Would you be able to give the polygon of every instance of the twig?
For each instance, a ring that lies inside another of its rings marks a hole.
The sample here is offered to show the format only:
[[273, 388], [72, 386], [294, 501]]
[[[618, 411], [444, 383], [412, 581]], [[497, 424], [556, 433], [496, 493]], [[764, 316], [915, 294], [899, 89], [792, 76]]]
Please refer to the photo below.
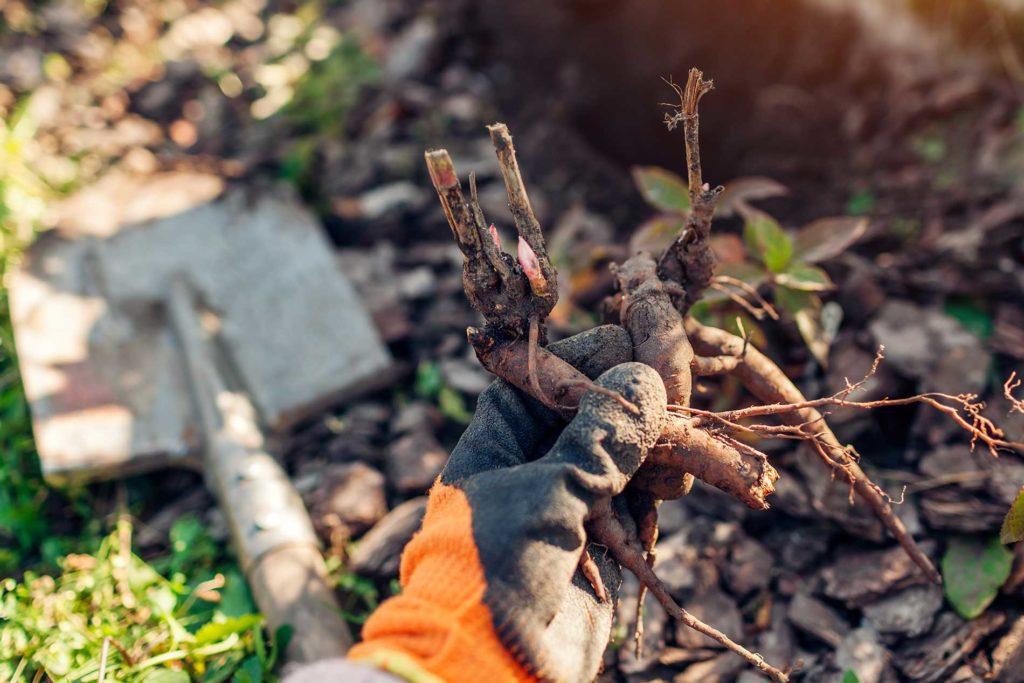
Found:
[[728, 295], [732, 298], [732, 293], [724, 287], [715, 285], [728, 285], [741, 290], [753, 299], [756, 306], [745, 300], [740, 304], [759, 320], [765, 315], [774, 320], [779, 320], [779, 314], [773, 305], [761, 296], [755, 287], [737, 278], [725, 275], [718, 275], [713, 278], [711, 287]]

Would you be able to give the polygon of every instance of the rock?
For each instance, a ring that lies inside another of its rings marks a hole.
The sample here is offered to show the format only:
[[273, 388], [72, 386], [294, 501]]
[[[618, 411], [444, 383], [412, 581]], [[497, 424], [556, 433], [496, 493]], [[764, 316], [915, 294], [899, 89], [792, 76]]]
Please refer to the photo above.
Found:
[[753, 591], [766, 588], [771, 581], [774, 558], [761, 543], [749, 538], [744, 538], [732, 547], [727, 561], [724, 567], [724, 577], [727, 586], [734, 595], [743, 596]]
[[379, 471], [363, 463], [356, 462], [328, 466], [318, 473], [316, 487], [307, 497], [307, 504], [314, 524], [321, 535], [329, 536], [339, 532], [347, 539], [361, 534], [382, 519], [388, 511], [385, 493], [385, 478]]
[[696, 581], [694, 567], [699, 556], [697, 548], [689, 542], [687, 532], [679, 532], [659, 541], [656, 546], [656, 559], [654, 568], [659, 577], [672, 595], [677, 596], [683, 595], [695, 585]]
[[984, 466], [991, 472], [985, 483], [987, 492], [1003, 505], [1008, 506], [1014, 502], [1024, 481], [1024, 465], [1018, 457], [1010, 454], [1002, 454], [999, 459], [991, 459], [985, 452], [981, 452], [978, 457], [985, 458]]
[[801, 590], [794, 595], [787, 611], [787, 618], [796, 628], [821, 640], [833, 647], [838, 647], [843, 640], [850, 632], [850, 627], [836, 611]]
[[880, 683], [890, 655], [885, 648], [879, 643], [877, 635], [870, 627], [861, 627], [848, 634], [838, 646], [835, 656], [836, 664], [840, 671], [852, 670], [857, 676], [859, 683]]
[[[717, 588], [710, 588], [697, 594], [683, 605], [685, 609], [699, 619], [716, 628], [730, 638], [738, 642], [743, 642], [744, 638], [742, 617], [734, 601], [728, 596]], [[684, 648], [721, 648], [720, 644], [708, 637], [690, 628], [681, 622], [677, 622], [675, 632], [677, 645]]]
[[332, 210], [344, 219], [360, 219], [366, 221], [373, 221], [400, 216], [403, 212], [416, 211], [424, 206], [428, 198], [422, 188], [409, 181], [399, 181], [371, 189], [356, 197], [337, 197], [332, 202]]
[[941, 588], [931, 584], [914, 586], [887, 596], [879, 601], [864, 607], [864, 614], [869, 623], [880, 633], [898, 635], [902, 637], [916, 637], [924, 634], [931, 628], [935, 616], [942, 606], [943, 597]]
[[356, 573], [384, 578], [397, 577], [401, 553], [405, 546], [420, 527], [425, 512], [427, 499], [424, 495], [407, 501], [393, 509], [359, 540], [357, 547], [351, 558], [350, 567]]
[[[845, 602], [848, 606], [855, 607], [869, 602], [893, 590], [916, 584], [924, 583], [928, 580], [923, 573], [899, 545], [886, 550], [878, 551], [845, 552], [833, 563], [819, 572], [824, 582], [824, 594], [831, 598]], [[929, 546], [924, 544], [925, 553]]]
[[397, 490], [405, 493], [420, 492], [428, 489], [441, 471], [450, 455], [429, 431], [416, 430], [399, 438], [390, 444], [386, 454], [386, 467], [389, 483]]
[[636, 659], [633, 637], [639, 582], [631, 573], [624, 572], [622, 585], [619, 592], [619, 599], [616, 607], [617, 623], [625, 627], [626, 637], [622, 646], [619, 650], [619, 669], [626, 674], [638, 673], [647, 669], [657, 660], [665, 645], [668, 616], [656, 598], [648, 591], [644, 603], [643, 655], [641, 659]]

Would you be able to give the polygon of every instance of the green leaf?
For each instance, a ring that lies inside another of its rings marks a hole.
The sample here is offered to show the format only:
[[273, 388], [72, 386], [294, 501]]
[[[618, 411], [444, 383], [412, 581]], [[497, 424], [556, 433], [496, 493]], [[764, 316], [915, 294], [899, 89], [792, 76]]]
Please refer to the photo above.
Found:
[[794, 259], [808, 263], [817, 263], [831, 259], [841, 254], [865, 234], [868, 224], [867, 219], [847, 216], [815, 220], [798, 230], [794, 237]]
[[815, 266], [801, 263], [791, 263], [786, 270], [776, 276], [776, 283], [790, 288], [804, 291], [819, 292], [832, 290], [835, 286], [825, 271]]
[[772, 217], [763, 212], [751, 209], [747, 211], [746, 220], [744, 228], [744, 239], [751, 254], [761, 260], [769, 270], [776, 273], [781, 272], [789, 265], [793, 254], [793, 241]]
[[645, 252], [656, 255], [664, 251], [675, 239], [685, 225], [684, 219], [677, 214], [658, 214], [641, 224], [633, 233], [629, 242], [630, 253]]
[[957, 612], [966, 619], [973, 619], [984, 612], [1010, 574], [1013, 556], [996, 538], [986, 539], [959, 537], [951, 539], [942, 560], [943, 584], [947, 599]]
[[464, 424], [468, 424], [472, 419], [472, 415], [468, 410], [461, 394], [451, 387], [443, 386], [437, 395], [438, 406], [443, 415], [456, 422]]
[[141, 678], [141, 683], [190, 683], [190, 676], [185, 672], [180, 670], [166, 669], [154, 669]]
[[850, 196], [845, 207], [845, 212], [852, 215], [858, 215], [863, 216], [871, 213], [874, 208], [875, 202], [875, 198], [873, 194], [870, 190], [859, 190]]
[[436, 397], [444, 384], [442, 374], [438, 364], [424, 361], [418, 365], [416, 372], [414, 388], [415, 392], [420, 398], [429, 399]]
[[241, 634], [247, 632], [263, 623], [263, 616], [255, 614], [248, 614], [238, 617], [230, 618], [221, 622], [210, 622], [202, 626], [195, 634], [195, 641], [198, 646], [220, 641], [233, 634]]
[[232, 680], [238, 683], [262, 683], [264, 678], [263, 674], [264, 672], [262, 662], [254, 655], [245, 659], [235, 674]]
[[678, 213], [687, 213], [690, 209], [690, 202], [687, 182], [677, 175], [662, 168], [650, 166], [643, 167], [637, 166], [632, 169], [634, 180], [644, 199], [650, 204], [659, 210]]
[[989, 339], [992, 335], [994, 330], [994, 323], [992, 317], [981, 304], [969, 299], [957, 298], [946, 302], [944, 308], [946, 313], [958, 320], [967, 330], [983, 340]]
[[1000, 533], [1000, 540], [1005, 544], [1015, 543], [1024, 540], [1024, 488], [1023, 486], [1003, 521]]
[[843, 673], [842, 683], [859, 683], [859, 678], [853, 670], [848, 669]]
[[815, 294], [780, 285], [775, 289], [775, 300], [778, 305], [793, 318], [806, 345], [816, 359], [823, 367], [827, 366], [829, 349], [832, 339], [821, 324], [821, 313], [822, 305], [821, 301]]

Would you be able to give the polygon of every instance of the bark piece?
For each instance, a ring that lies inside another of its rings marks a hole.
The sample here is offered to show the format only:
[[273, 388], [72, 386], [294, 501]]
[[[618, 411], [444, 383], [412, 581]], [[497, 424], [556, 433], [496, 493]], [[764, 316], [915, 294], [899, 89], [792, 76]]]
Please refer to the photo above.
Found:
[[894, 593], [878, 601], [864, 607], [864, 616], [879, 633], [896, 635], [904, 637], [916, 637], [927, 633], [932, 626], [935, 616], [942, 607], [943, 597], [941, 588], [930, 584], [911, 587]]
[[966, 655], [974, 651], [979, 643], [1003, 624], [1006, 619], [1004, 614], [990, 611], [967, 623], [951, 612], [941, 614], [931, 634], [910, 642], [896, 652], [895, 664], [909, 680], [930, 683], [945, 680], [945, 676], [956, 668]]
[[351, 463], [329, 466], [320, 471], [316, 478], [317, 486], [307, 497], [311, 517], [320, 535], [331, 535], [340, 531], [345, 538], [351, 538], [364, 532], [382, 519], [388, 511], [384, 488], [385, 484], [384, 476], [377, 470], [363, 463]]
[[831, 564], [820, 571], [824, 582], [824, 594], [831, 598], [844, 602], [851, 607], [861, 606], [896, 589], [924, 582], [927, 578], [908, 555], [895, 547], [887, 550], [843, 553]]
[[1014, 622], [1010, 629], [999, 641], [992, 653], [992, 669], [990, 677], [1002, 683], [1024, 683], [1024, 616]]
[[[706, 623], [714, 624], [717, 629], [732, 639], [738, 641], [743, 639], [743, 626], [742, 617], [734, 601], [717, 587], [700, 592], [684, 604], [684, 608], [694, 616]], [[687, 627], [684, 623], [676, 623], [676, 643], [682, 648], [716, 648], [722, 646], [712, 639]]]
[[351, 559], [350, 565], [353, 571], [383, 578], [397, 577], [400, 557], [405, 546], [421, 525], [427, 502], [426, 497], [419, 497], [405, 502], [392, 510], [361, 539]]
[[890, 656], [888, 652], [879, 642], [877, 634], [874, 630], [868, 627], [861, 627], [849, 633], [838, 646], [835, 658], [836, 664], [840, 671], [852, 670], [856, 675], [860, 683], [880, 683]]
[[800, 630], [813, 636], [833, 647], [838, 647], [851, 630], [849, 625], [835, 610], [804, 592], [800, 591], [795, 594], [788, 608], [787, 615], [789, 622]]
[[413, 432], [400, 437], [390, 445], [386, 457], [386, 463], [389, 482], [397, 490], [404, 493], [420, 492], [428, 489], [441, 471], [450, 455], [431, 433], [422, 429], [418, 429]]
[[743, 538], [731, 548], [728, 559], [724, 567], [724, 576], [726, 584], [732, 593], [738, 596], [742, 596], [753, 591], [766, 588], [771, 581], [774, 558], [762, 544], [750, 538]]

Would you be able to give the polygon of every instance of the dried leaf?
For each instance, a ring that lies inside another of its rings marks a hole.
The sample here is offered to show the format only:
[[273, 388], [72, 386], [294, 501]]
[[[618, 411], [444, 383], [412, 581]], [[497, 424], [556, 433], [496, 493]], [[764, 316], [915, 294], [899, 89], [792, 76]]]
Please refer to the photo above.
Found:
[[794, 247], [792, 238], [786, 234], [776, 220], [760, 210], [748, 209], [745, 213], [744, 239], [750, 252], [759, 259], [773, 272], [778, 273], [784, 271], [791, 261]]
[[818, 267], [802, 263], [793, 263], [784, 271], [776, 276], [776, 283], [798, 290], [814, 292], [828, 291], [836, 287], [825, 271]]
[[797, 260], [807, 263], [818, 263], [838, 256], [864, 235], [868, 225], [868, 219], [844, 216], [815, 220], [798, 230], [794, 238], [794, 256]]
[[779, 182], [763, 176], [749, 176], [735, 179], [725, 184], [724, 188], [717, 201], [715, 211], [717, 217], [726, 217], [739, 213], [748, 207], [749, 202], [788, 194], [788, 189]]
[[827, 367], [829, 349], [832, 340], [821, 324], [821, 313], [822, 305], [821, 301], [815, 294], [780, 285], [776, 287], [775, 296], [776, 303], [793, 318], [802, 337], [809, 350], [823, 367]]
[[957, 612], [966, 619], [972, 619], [982, 614], [995, 597], [999, 589], [1009, 577], [1013, 556], [996, 538], [985, 540], [967, 537], [951, 538], [942, 562], [943, 584], [947, 599]]
[[644, 252], [655, 255], [661, 254], [673, 241], [685, 225], [684, 219], [677, 214], [658, 214], [641, 224], [634, 232], [629, 241], [630, 254]]
[[1003, 521], [1000, 533], [1000, 540], [1005, 544], [1015, 543], [1024, 540], [1024, 488], [1023, 486]]
[[662, 168], [650, 166], [643, 167], [637, 166], [632, 169], [634, 180], [638, 188], [646, 201], [658, 209], [663, 211], [685, 213], [690, 210], [690, 202], [687, 182], [677, 175]]

